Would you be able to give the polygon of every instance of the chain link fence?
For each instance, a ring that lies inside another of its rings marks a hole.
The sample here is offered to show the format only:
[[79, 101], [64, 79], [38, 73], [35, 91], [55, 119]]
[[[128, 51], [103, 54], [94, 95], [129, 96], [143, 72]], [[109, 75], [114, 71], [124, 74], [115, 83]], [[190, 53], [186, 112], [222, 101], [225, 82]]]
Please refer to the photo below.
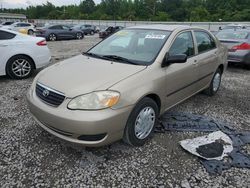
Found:
[[[39, 26], [41, 27], [47, 24], [53, 25], [54, 24], [67, 24], [71, 25], [80, 24], [88, 24], [95, 25], [102, 29], [108, 26], [121, 26], [126, 27], [138, 25], [157, 24], [176, 25], [183, 25], [196, 26], [207, 29], [213, 31], [218, 31], [219, 27], [223, 27], [229, 24], [231, 24], [234, 22], [163, 22], [143, 21], [125, 21], [105, 20], [49, 20], [37, 19], [39, 20], [35, 20], [35, 22], [39, 28]], [[233, 24], [240, 24], [249, 25], [250, 27], [250, 22], [238, 22]]]

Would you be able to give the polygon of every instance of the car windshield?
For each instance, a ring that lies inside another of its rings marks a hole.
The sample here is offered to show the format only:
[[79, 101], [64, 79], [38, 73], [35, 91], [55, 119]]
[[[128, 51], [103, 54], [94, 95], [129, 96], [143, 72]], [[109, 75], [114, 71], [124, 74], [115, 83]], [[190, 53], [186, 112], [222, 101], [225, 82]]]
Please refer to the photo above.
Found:
[[216, 38], [223, 39], [236, 39], [234, 40], [241, 39], [246, 39], [248, 35], [248, 32], [246, 31], [234, 31], [236, 32], [230, 31], [232, 32], [219, 32], [216, 36], [218, 37]]
[[92, 55], [98, 58], [107, 58], [118, 61], [126, 63], [131, 63], [141, 65], [148, 65], [152, 64], [155, 59], [166, 41], [171, 33], [170, 31], [139, 29], [126, 29], [117, 32], [106, 39], [88, 51], [87, 54]]
[[76, 25], [71, 27], [73, 29], [80, 29], [81, 27], [81, 25]]

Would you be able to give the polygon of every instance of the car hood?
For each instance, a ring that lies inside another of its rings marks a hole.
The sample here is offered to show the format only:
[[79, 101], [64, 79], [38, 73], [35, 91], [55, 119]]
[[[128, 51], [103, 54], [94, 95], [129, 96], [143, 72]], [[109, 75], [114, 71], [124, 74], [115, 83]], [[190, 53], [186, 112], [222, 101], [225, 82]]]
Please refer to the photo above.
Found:
[[122, 63], [115, 62], [89, 57], [83, 55], [79, 55], [52, 66], [43, 71], [38, 75], [37, 82], [38, 82], [50, 88], [64, 93], [67, 97], [71, 98], [94, 91], [101, 90], [105, 90], [116, 84], [122, 80], [147, 68], [144, 66], [140, 66]]

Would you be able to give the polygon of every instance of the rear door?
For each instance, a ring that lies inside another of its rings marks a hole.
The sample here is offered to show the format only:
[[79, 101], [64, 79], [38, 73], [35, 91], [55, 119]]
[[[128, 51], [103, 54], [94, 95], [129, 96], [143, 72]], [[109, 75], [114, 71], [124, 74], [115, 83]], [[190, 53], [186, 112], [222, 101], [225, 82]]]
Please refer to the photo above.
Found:
[[207, 32], [203, 30], [194, 30], [194, 38], [196, 43], [197, 49], [197, 62], [195, 63], [195, 67], [197, 71], [198, 76], [197, 85], [197, 89], [201, 89], [207, 86], [210, 82], [217, 68], [219, 59], [218, 56], [218, 49], [216, 45], [215, 39]]
[[187, 61], [186, 63], [179, 63], [171, 64], [167, 67], [166, 68], [166, 97], [167, 95], [166, 103], [167, 107], [170, 107], [192, 95], [197, 91], [196, 83], [197, 77], [197, 71], [195, 68], [194, 63], [196, 62], [195, 51], [193, 36], [191, 31], [186, 31], [179, 33], [174, 40], [170, 48], [168, 56], [183, 54], [185, 54], [188, 56]]

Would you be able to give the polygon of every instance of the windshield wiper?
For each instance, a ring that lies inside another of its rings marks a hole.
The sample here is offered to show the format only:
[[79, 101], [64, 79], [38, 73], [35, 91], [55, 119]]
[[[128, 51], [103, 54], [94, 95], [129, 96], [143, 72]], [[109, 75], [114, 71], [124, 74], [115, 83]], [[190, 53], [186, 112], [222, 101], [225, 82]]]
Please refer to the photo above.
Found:
[[115, 55], [104, 55], [103, 57], [113, 60], [121, 61], [124, 62], [135, 65], [137, 65], [139, 64], [135, 62], [123, 57]]
[[89, 52], [84, 52], [81, 54], [85, 55], [97, 58], [102, 59], [109, 60], [109, 58], [104, 57], [104, 56], [93, 53]]

